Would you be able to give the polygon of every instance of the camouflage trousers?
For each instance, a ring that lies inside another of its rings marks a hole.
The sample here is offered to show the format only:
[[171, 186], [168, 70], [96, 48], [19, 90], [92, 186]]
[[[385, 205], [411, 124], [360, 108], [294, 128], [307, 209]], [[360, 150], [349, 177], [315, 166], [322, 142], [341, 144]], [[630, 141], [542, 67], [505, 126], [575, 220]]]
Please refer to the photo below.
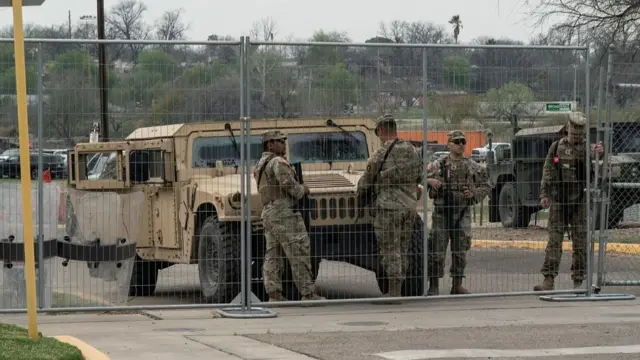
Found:
[[430, 277], [442, 278], [444, 274], [445, 259], [447, 248], [450, 243], [452, 261], [450, 269], [450, 273], [451, 277], [464, 277], [464, 272], [467, 264], [466, 253], [471, 248], [471, 220], [468, 206], [462, 210], [453, 212], [448, 211], [445, 207], [436, 205], [432, 214], [432, 223], [431, 238], [428, 242], [428, 272]]
[[549, 237], [545, 252], [545, 259], [541, 271], [544, 276], [557, 276], [562, 254], [562, 247], [565, 231], [568, 231], [568, 225], [571, 225], [572, 257], [572, 280], [583, 280], [586, 272], [586, 218], [585, 205], [580, 204], [570, 205], [565, 205], [552, 202], [549, 212], [548, 227], [548, 233]]
[[314, 291], [314, 279], [311, 265], [310, 248], [310, 239], [307, 233], [301, 214], [295, 213], [290, 209], [267, 205], [263, 211], [262, 218], [265, 233], [266, 247], [263, 269], [264, 286], [267, 293], [282, 293], [282, 273], [285, 268], [285, 257], [290, 263], [293, 279], [302, 296], [311, 295]]
[[415, 210], [393, 209], [380, 209], [379, 207], [376, 211], [373, 224], [380, 255], [380, 262], [389, 279], [404, 280], [408, 265], [407, 260], [408, 248], [412, 237], [415, 218], [417, 214]]

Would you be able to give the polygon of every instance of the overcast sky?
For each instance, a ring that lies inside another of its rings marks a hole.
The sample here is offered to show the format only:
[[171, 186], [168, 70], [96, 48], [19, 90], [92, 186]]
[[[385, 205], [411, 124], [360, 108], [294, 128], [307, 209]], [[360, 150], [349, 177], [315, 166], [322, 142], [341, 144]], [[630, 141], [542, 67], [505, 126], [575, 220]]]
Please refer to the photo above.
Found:
[[[179, 1], [157, 0], [147, 0], [148, 11], [146, 15], [147, 22], [152, 22], [160, 17], [163, 11], [180, 7], [184, 8], [184, 20], [190, 24], [189, 39], [205, 39], [209, 34], [230, 35], [237, 38], [241, 35], [247, 35], [253, 21], [269, 16], [277, 22], [276, 39], [285, 39], [291, 34], [297, 39], [307, 39], [318, 29], [346, 31], [354, 42], [363, 42], [377, 33], [380, 21], [404, 20], [409, 21], [423, 20], [445, 25], [450, 32], [451, 26], [446, 23], [452, 15], [459, 14], [463, 23], [460, 38], [461, 44], [479, 36], [506, 37], [526, 41], [541, 30], [528, 26], [523, 0], [453, 0], [437, 1], [401, 0], [387, 1], [377, 0], [361, 1], [325, 0], [320, 2], [285, 0], [252, 0], [221, 2], [202, 0], [183, 0]], [[69, 10], [73, 24], [78, 22], [81, 15], [96, 15], [96, 0], [46, 0], [42, 7], [26, 7], [24, 13], [25, 23], [52, 24], [67, 23]], [[11, 8], [2, 8], [0, 12], [0, 24], [12, 24]], [[105, 10], [116, 4], [118, 0], [105, 0]]]

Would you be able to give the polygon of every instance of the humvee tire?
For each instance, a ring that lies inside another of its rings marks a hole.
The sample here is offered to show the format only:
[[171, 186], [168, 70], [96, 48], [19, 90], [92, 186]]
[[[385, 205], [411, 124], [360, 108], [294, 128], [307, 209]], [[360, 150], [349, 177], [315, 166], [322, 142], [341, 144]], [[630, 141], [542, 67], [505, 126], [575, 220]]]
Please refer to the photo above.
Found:
[[515, 184], [512, 182], [508, 182], [503, 185], [499, 195], [499, 211], [500, 217], [503, 227], [508, 228], [527, 228], [530, 222], [531, 213], [528, 207], [520, 205], [519, 198], [515, 198], [516, 204], [514, 204], [515, 190]]
[[207, 303], [230, 303], [240, 291], [241, 282], [240, 235], [238, 224], [232, 223], [221, 223], [215, 214], [206, 218], [202, 224], [198, 233], [198, 268], [201, 292]]
[[[422, 219], [418, 216], [414, 224], [412, 237], [408, 249], [408, 255], [406, 259], [408, 262], [407, 270], [405, 276], [405, 280], [402, 287], [402, 296], [422, 296], [424, 293], [424, 274], [423, 270], [424, 248], [424, 224]], [[388, 291], [388, 277], [381, 265], [376, 272], [376, 277], [380, 291], [384, 294]]]

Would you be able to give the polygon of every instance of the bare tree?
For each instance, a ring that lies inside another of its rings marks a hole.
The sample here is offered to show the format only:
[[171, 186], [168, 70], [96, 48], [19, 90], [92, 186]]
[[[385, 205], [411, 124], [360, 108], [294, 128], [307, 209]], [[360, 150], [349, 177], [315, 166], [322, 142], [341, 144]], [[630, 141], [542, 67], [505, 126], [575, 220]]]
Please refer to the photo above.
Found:
[[[144, 21], [143, 17], [148, 7], [143, 3], [136, 0], [124, 0], [112, 7], [106, 18], [107, 31], [111, 38], [115, 38], [127, 40], [145, 40], [150, 38], [150, 28]], [[135, 62], [139, 53], [143, 50], [146, 45], [134, 44], [125, 45], [129, 52], [129, 60]]]
[[[161, 40], [185, 40], [185, 33], [189, 28], [190, 26], [182, 21], [183, 10], [181, 7], [180, 9], [168, 10], [164, 12], [161, 18], [157, 21], [156, 28], [156, 37]], [[173, 49], [174, 45], [165, 45], [161, 47], [167, 52]]]

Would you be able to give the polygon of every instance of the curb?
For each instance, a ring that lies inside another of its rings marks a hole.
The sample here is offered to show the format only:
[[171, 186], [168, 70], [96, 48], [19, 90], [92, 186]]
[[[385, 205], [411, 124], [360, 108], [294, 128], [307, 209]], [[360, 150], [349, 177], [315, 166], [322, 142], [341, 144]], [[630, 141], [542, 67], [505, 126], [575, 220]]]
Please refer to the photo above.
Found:
[[81, 352], [85, 360], [111, 360], [107, 355], [86, 343], [74, 337], [68, 336], [52, 336], [57, 340], [71, 345], [77, 347]]
[[[542, 250], [546, 249], [547, 241], [519, 241], [497, 240], [472, 240], [472, 248], [483, 248], [485, 249], [500, 248], [508, 249], [507, 248], [537, 250]], [[640, 255], [640, 244], [614, 243], [608, 243], [606, 246], [606, 252], [633, 255]], [[562, 244], [562, 251], [572, 250], [572, 241], [564, 241]], [[599, 250], [599, 244], [594, 244], [595, 251]]]

